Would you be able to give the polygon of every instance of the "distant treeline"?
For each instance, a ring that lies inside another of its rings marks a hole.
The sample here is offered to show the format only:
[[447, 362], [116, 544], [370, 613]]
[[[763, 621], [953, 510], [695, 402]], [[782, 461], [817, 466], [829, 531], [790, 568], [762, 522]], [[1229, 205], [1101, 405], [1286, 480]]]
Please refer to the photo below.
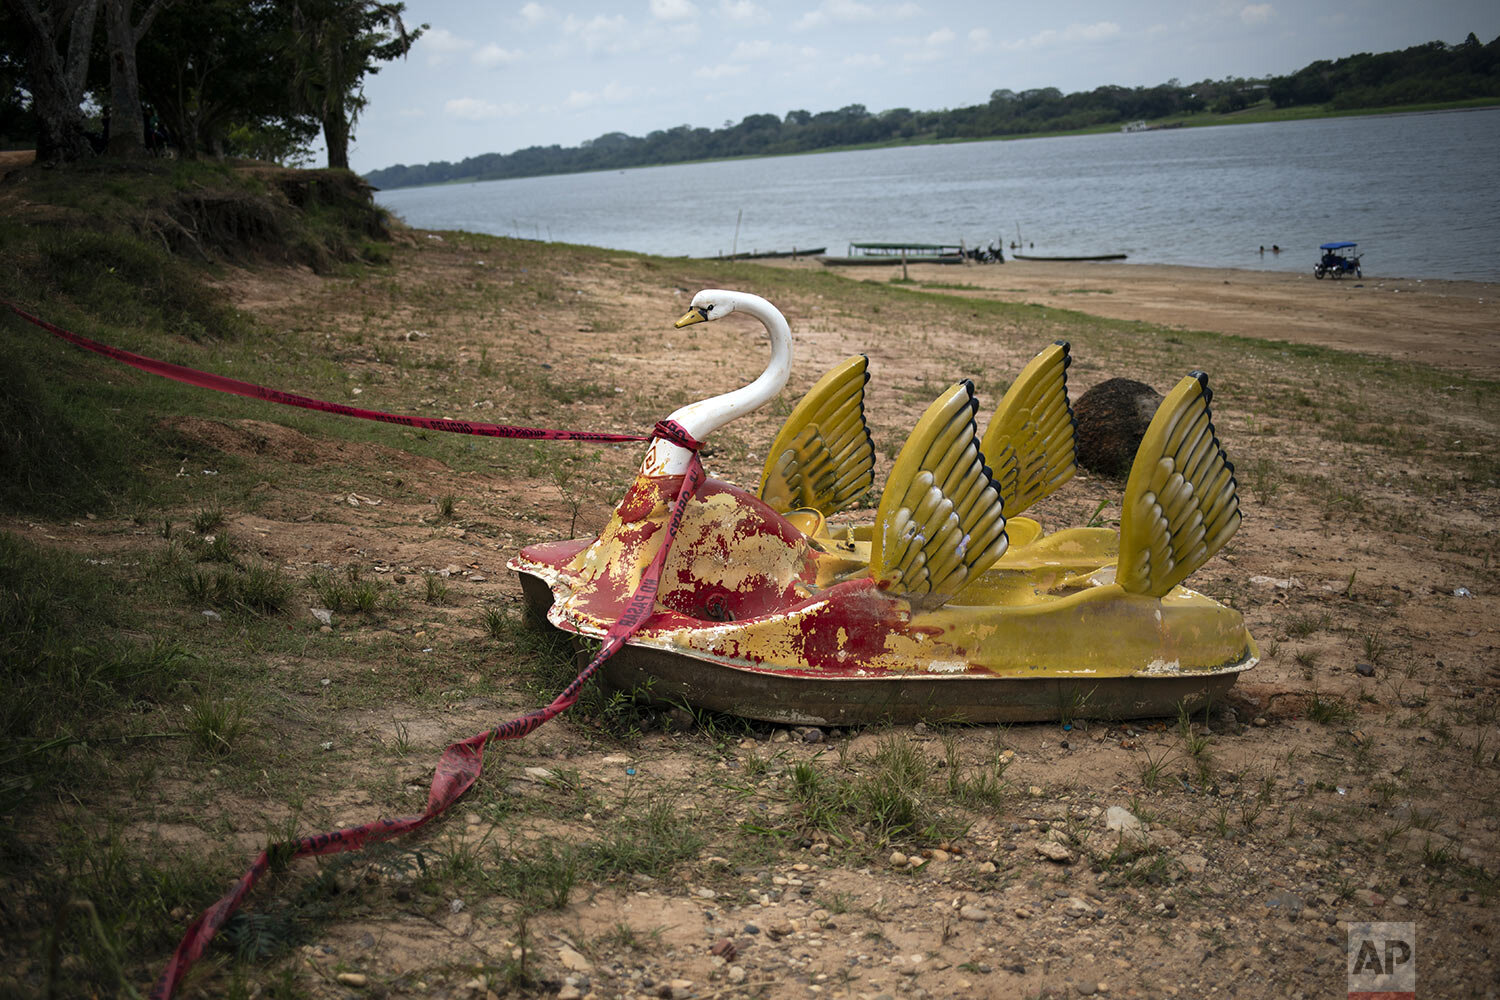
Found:
[[1321, 60], [1287, 76], [1258, 79], [1231, 78], [1182, 86], [1176, 79], [1152, 88], [1108, 86], [1066, 95], [1055, 88], [993, 91], [987, 104], [941, 111], [913, 111], [904, 107], [873, 113], [859, 104], [817, 114], [795, 109], [784, 116], [752, 114], [737, 124], [714, 129], [684, 125], [638, 137], [614, 131], [574, 147], [534, 146], [508, 154], [490, 153], [451, 162], [391, 166], [365, 175], [376, 187], [391, 188], [471, 180], [486, 180], [642, 166], [727, 157], [779, 155], [861, 144], [964, 138], [988, 138], [1060, 131], [1203, 112], [1232, 113], [1267, 99], [1278, 108], [1317, 104], [1337, 111], [1500, 96], [1500, 38], [1483, 45], [1472, 33], [1458, 46], [1436, 41], [1397, 52], [1354, 55], [1334, 61]]

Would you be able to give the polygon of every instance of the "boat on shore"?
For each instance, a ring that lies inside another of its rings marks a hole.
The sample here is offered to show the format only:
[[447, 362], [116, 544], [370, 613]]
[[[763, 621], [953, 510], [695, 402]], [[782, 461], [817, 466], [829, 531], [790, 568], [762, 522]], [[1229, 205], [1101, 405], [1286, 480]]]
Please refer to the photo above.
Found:
[[1122, 260], [1127, 259], [1127, 254], [1121, 253], [1090, 255], [1031, 255], [1012, 252], [1012, 258], [1018, 260], [1048, 262], [1077, 262]]
[[823, 255], [826, 251], [826, 246], [802, 249], [794, 247], [790, 250], [778, 251], [763, 251], [741, 252], [699, 259], [716, 260], [753, 260], [783, 258], [813, 257]]
[[826, 266], [887, 266], [905, 263], [910, 264], [934, 263], [939, 264], [961, 264], [965, 259], [963, 244], [916, 243], [908, 242], [850, 242], [847, 256], [821, 256], [820, 261]]
[[[603, 641], [614, 649], [597, 669], [606, 685], [644, 699], [786, 724], [842, 726], [941, 720], [977, 724], [1173, 715], [1221, 698], [1260, 655], [1240, 612], [1182, 585], [1232, 537], [1241, 519], [1234, 472], [1213, 428], [1206, 374], [1193, 371], [1171, 391], [1149, 424], [1124, 491], [1120, 529], [1080, 525], [1049, 531], [1024, 512], [1072, 478], [1076, 466], [1075, 423], [1067, 392], [1068, 344], [1059, 341], [1045, 349], [1013, 380], [981, 439], [976, 390], [967, 379], [950, 386], [927, 408], [895, 458], [872, 521], [828, 523], [869, 493], [875, 482], [876, 447], [864, 414], [869, 359], [856, 354], [830, 369], [794, 408], [771, 443], [758, 492], [707, 477], [688, 448], [657, 436], [609, 521], [597, 535], [531, 544], [510, 560], [532, 615], [584, 643]], [[792, 365], [791, 331], [782, 313], [759, 296], [712, 288], [698, 293], [677, 328], [739, 312], [762, 322], [772, 350], [761, 377], [742, 388], [680, 407], [661, 425], [696, 442], [780, 394]]]

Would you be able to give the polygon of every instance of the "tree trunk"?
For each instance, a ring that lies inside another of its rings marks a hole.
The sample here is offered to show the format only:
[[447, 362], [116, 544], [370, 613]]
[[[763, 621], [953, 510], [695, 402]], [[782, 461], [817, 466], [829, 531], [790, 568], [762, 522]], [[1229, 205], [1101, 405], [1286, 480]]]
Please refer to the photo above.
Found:
[[[82, 75], [77, 68], [85, 60], [93, 28], [93, 3], [87, 2], [79, 6], [71, 24], [67, 60], [58, 53], [56, 36], [49, 11], [44, 10], [33, 0], [8, 0], [9, 5], [26, 29], [26, 54], [32, 89], [33, 108], [38, 120], [37, 160], [42, 163], [81, 159], [93, 155], [80, 108]], [[76, 89], [72, 82], [75, 77], [79, 81]]]
[[108, 151], [111, 156], [130, 157], [143, 156], [145, 151], [144, 119], [140, 99], [137, 65], [137, 46], [157, 14], [171, 0], [153, 0], [136, 24], [132, 18], [135, 0], [105, 0], [105, 7], [110, 73], [111, 109], [112, 115]]
[[132, 0], [106, 0], [105, 15], [107, 30], [110, 79], [111, 129], [108, 146], [108, 154], [115, 157], [138, 157], [144, 155], [144, 127], [136, 62], [136, 45], [135, 32], [131, 22]]
[[324, 112], [322, 116], [322, 125], [328, 156], [328, 167], [333, 168], [348, 169], [348, 148], [350, 133], [349, 121], [341, 108], [334, 108]]

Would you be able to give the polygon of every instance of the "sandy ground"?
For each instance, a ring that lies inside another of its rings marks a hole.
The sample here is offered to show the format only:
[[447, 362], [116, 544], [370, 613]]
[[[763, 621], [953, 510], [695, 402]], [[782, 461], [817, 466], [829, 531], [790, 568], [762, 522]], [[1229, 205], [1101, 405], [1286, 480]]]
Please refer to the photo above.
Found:
[[[951, 289], [953, 293], [1067, 308], [1099, 316], [1273, 340], [1281, 339], [1415, 361], [1487, 377], [1500, 376], [1500, 288], [1492, 283], [1368, 276], [1361, 280], [1315, 280], [1310, 271], [1297, 273], [1106, 262], [1078, 263], [1007, 261], [1004, 265], [966, 266], [925, 265], [908, 269], [914, 281], [975, 286], [973, 290]], [[886, 280], [895, 268], [846, 268], [839, 272], [853, 278]], [[820, 268], [815, 261], [771, 262], [786, 267]]]
[[[479, 787], [415, 843], [439, 874], [420, 880], [375, 866], [353, 867], [347, 908], [316, 922], [296, 952], [234, 967], [263, 996], [276, 975], [317, 1000], [365, 995], [483, 1000], [502, 994], [525, 939], [533, 981], [507, 994], [576, 1000], [1011, 997], [1315, 997], [1344, 995], [1348, 927], [1364, 919], [1413, 923], [1419, 935], [1421, 996], [1496, 996], [1495, 904], [1500, 700], [1499, 493], [1484, 463], [1497, 438], [1488, 387], [1452, 391], [1447, 413], [1392, 439], [1361, 385], [1319, 384], [1322, 373], [1235, 344], [1215, 346], [1219, 433], [1243, 470], [1244, 525], [1231, 547], [1192, 577], [1194, 586], [1241, 609], [1265, 659], [1236, 686], [1226, 711], [1183, 726], [1166, 719], [967, 728], [705, 731], [689, 720], [619, 741], [569, 716], [495, 752]], [[250, 421], [177, 420], [189, 468], [217, 468], [218, 455], [238, 454], [254, 509], [225, 506], [223, 531], [293, 575], [358, 570], [400, 599], [386, 615], [339, 614], [320, 630], [301, 589], [285, 628], [307, 644], [273, 658], [274, 740], [293, 750], [303, 833], [420, 809], [435, 754], [445, 744], [534, 706], [522, 651], [488, 641], [480, 615], [519, 607], [519, 588], [504, 563], [522, 545], [599, 529], [637, 452], [613, 448], [579, 466], [565, 447], [532, 462], [484, 442], [495, 464], [463, 473], [402, 450], [410, 439], [393, 430], [380, 447], [286, 428], [269, 408]], [[420, 234], [388, 277], [328, 278], [273, 269], [234, 276], [226, 293], [272, 328], [312, 327], [295, 345], [339, 367], [363, 405], [515, 423], [614, 429], [649, 426], [669, 406], [743, 382], [753, 328], [735, 320], [670, 331], [692, 291], [726, 280], [717, 265], [595, 256], [502, 241]], [[918, 281], [981, 286], [948, 290], [1188, 328], [1353, 348], [1484, 376], [1500, 374], [1493, 286], [1440, 282], [1319, 282], [1293, 275], [1152, 266], [1012, 264], [912, 271]], [[1044, 322], [982, 331], [927, 303], [787, 289], [776, 297], [798, 337], [792, 392], [855, 350], [871, 356], [871, 410], [883, 483], [891, 454], [933, 396], [959, 373], [987, 374], [986, 393], [1051, 337]], [[523, 921], [495, 875], [553, 845], [590, 844], [656, 798], [665, 796], [707, 843], [665, 874], [581, 879], [562, 904]], [[964, 819], [950, 840], [904, 834], [877, 848], [852, 822], [829, 834], [807, 818], [794, 793], [798, 765], [853, 782], [889, 743], [910, 748], [934, 770], [926, 807]], [[212, 778], [165, 758], [141, 794], [154, 814], [190, 820], [137, 821], [130, 833], [145, 843], [253, 848], [269, 817], [285, 816], [287, 792], [260, 788], [258, 749]], [[1082, 330], [1075, 392], [1116, 373], [1158, 380], [1182, 372], [1174, 347]], [[766, 406], [715, 435], [712, 474], [752, 485], [781, 414]], [[169, 543], [124, 520], [3, 526], [80, 551], [163, 549]], [[1118, 516], [1119, 482], [1083, 474], [1034, 511], [1052, 528]], [[1000, 755], [1004, 794], [976, 806], [945, 797], [943, 775], [983, 773]], [[1396, 374], [1377, 378], [1393, 419], [1432, 402]], [[188, 602], [175, 612], [211, 651], [217, 626]], [[275, 913], [292, 890], [268, 885], [249, 901], [250, 913]], [[1148, 829], [1129, 840], [1107, 826], [1111, 807], [1132, 812]], [[219, 969], [188, 995], [219, 994], [229, 973]], [[440, 602], [422, 597], [428, 573], [448, 582]], [[451, 520], [434, 516], [434, 497], [457, 499]], [[192, 814], [183, 809], [191, 780], [206, 782]], [[442, 693], [435, 700], [402, 693], [411, 680]]]

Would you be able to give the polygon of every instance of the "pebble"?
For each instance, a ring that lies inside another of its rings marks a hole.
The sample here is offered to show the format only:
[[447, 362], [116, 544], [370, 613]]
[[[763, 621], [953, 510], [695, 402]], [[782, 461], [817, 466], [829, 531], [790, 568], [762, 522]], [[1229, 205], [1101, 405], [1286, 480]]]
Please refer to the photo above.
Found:
[[742, 983], [746, 977], [746, 972], [744, 968], [738, 965], [731, 965], [728, 970], [727, 977], [730, 983], [735, 984]]
[[559, 960], [564, 967], [575, 972], [586, 972], [592, 970], [592, 964], [588, 958], [570, 946], [562, 946], [558, 952]]
[[899, 851], [893, 851], [888, 860], [890, 865], [895, 868], [905, 867], [909, 863], [909, 858], [903, 853]]
[[556, 995], [557, 1000], [582, 1000], [583, 994], [581, 990], [576, 986], [572, 985], [564, 985]]
[[1062, 864], [1072, 863], [1075, 859], [1073, 853], [1067, 848], [1056, 841], [1039, 841], [1035, 846], [1036, 852], [1051, 861]]
[[1186, 854], [1179, 857], [1179, 862], [1186, 871], [1194, 875], [1202, 874], [1205, 870], [1207, 865], [1207, 859], [1201, 855], [1193, 854]]
[[825, 737], [822, 731], [816, 728], [811, 728], [803, 732], [802, 739], [805, 743], [814, 744], [823, 742]]
[[1289, 919], [1296, 920], [1303, 909], [1305, 904], [1301, 897], [1291, 892], [1279, 892], [1269, 895], [1265, 900], [1265, 905], [1268, 909], [1278, 911]]
[[352, 987], [361, 988], [365, 987], [368, 982], [366, 974], [347, 972], [337, 973], [336, 980], [340, 984]]
[[994, 874], [997, 870], [996, 865], [992, 862], [987, 861], [982, 863], [978, 866], [978, 871], [982, 874]]
[[962, 919], [977, 922], [983, 922], [989, 919], [989, 913], [981, 907], [973, 905], [965, 905], [960, 909], [959, 914]]
[[1268, 724], [1268, 720], [1261, 716], [1256, 716], [1252, 721], [1252, 726], [1259, 728], [1265, 728]]

